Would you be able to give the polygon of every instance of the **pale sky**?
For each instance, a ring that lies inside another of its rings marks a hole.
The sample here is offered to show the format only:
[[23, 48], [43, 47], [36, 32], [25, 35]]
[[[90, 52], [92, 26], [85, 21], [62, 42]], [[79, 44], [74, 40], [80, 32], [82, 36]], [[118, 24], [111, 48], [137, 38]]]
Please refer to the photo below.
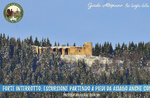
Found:
[[5, 0], [0, 0], [0, 33], [4, 33], [12, 37], [18, 37], [22, 39], [32, 36], [34, 38], [37, 36], [40, 40], [48, 37], [54, 45], [55, 41], [60, 43], [60, 45], [69, 43], [71, 46], [75, 42], [77, 46], [83, 45], [85, 41], [86, 42], [93, 42], [93, 44], [98, 43], [96, 42], [103, 43], [106, 41], [110, 42], [114, 45], [118, 43], [124, 43], [122, 42], [128, 43], [132, 41], [136, 43], [143, 41], [148, 43], [150, 40], [150, 8], [138, 8], [135, 10], [131, 8], [94, 8], [88, 11], [88, 3], [90, 2], [104, 4], [109, 2], [114, 3], [125, 3], [128, 1], [129, 5], [131, 3], [142, 4], [139, 2], [144, 2], [150, 4], [150, 0], [13, 0], [15, 2], [22, 6], [24, 11], [24, 15], [21, 21], [17, 23], [10, 23], [6, 21], [3, 15], [3, 11], [7, 4], [12, 3], [12, 0]]

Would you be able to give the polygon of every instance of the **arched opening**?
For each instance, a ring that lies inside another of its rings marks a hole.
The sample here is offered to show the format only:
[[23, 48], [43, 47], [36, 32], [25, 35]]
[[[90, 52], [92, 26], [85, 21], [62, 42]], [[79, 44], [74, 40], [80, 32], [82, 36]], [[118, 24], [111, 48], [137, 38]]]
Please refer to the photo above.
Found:
[[68, 49], [69, 48], [65, 49], [65, 55], [68, 55]]
[[56, 52], [56, 48], [55, 49], [54, 47], [53, 52]]
[[62, 55], [62, 48], [60, 48], [59, 51]]

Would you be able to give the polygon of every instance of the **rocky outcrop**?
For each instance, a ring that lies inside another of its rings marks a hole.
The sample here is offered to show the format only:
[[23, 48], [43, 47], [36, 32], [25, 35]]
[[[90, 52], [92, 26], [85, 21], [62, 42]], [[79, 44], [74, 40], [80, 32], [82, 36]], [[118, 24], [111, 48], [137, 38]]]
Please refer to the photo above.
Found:
[[[71, 63], [71, 64], [78, 61], [83, 61], [90, 67], [93, 65], [101, 65], [99, 64], [106, 65], [106, 64], [109, 65], [111, 64], [115, 61], [113, 59], [105, 57], [97, 56], [92, 56], [78, 55], [61, 55], [61, 59], [67, 63]], [[115, 62], [119, 63], [117, 64], [121, 64], [124, 62], [120, 60], [116, 60]]]

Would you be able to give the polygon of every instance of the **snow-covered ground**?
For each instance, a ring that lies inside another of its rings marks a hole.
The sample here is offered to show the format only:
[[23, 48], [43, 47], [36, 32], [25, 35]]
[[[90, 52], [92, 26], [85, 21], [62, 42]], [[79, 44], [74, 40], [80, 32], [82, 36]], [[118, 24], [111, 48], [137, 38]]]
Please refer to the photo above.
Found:
[[[97, 64], [105, 64], [103, 65], [108, 64], [109, 65], [113, 63], [113, 59], [107, 58], [108, 57], [95, 56], [91, 56], [77, 55], [61, 55], [61, 59], [66, 62], [69, 63], [73, 63], [79, 61], [83, 61], [89, 66], [91, 66]], [[123, 61], [118, 60], [117, 62], [120, 64], [121, 63], [123, 63]]]

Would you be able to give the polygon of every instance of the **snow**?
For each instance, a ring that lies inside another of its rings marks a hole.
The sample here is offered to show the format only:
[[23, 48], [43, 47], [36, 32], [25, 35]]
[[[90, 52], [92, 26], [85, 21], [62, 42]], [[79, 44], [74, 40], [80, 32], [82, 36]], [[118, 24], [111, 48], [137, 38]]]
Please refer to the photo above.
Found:
[[91, 67], [93, 65], [97, 63], [100, 64], [108, 64], [108, 65], [113, 63], [113, 60], [109, 58], [105, 57], [97, 56], [92, 56], [78, 55], [61, 55], [61, 59], [66, 62], [69, 63], [77, 62], [78, 61], [84, 61], [87, 65]]

